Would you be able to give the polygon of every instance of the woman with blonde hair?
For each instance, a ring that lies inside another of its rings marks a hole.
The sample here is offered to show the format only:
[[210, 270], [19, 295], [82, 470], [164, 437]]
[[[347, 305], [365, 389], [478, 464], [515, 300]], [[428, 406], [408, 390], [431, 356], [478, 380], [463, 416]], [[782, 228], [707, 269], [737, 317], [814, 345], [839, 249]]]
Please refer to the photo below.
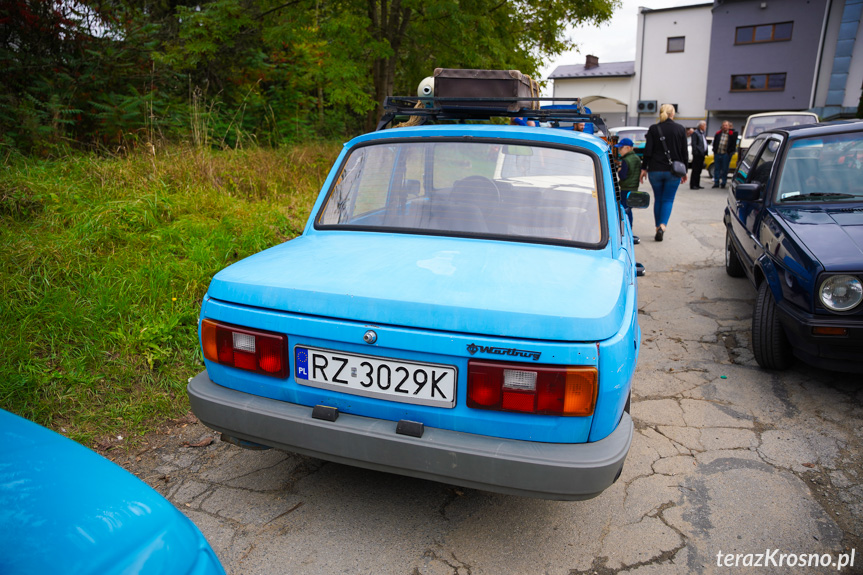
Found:
[[673, 162], [682, 162], [686, 167], [688, 156], [685, 128], [674, 121], [675, 109], [672, 104], [663, 104], [660, 109], [660, 121], [650, 126], [647, 132], [641, 171], [640, 182], [648, 178], [654, 193], [654, 200], [653, 204], [656, 229], [655, 240], [662, 241], [669, 221], [675, 196], [679, 185], [688, 181], [685, 171], [682, 176], [672, 173]]

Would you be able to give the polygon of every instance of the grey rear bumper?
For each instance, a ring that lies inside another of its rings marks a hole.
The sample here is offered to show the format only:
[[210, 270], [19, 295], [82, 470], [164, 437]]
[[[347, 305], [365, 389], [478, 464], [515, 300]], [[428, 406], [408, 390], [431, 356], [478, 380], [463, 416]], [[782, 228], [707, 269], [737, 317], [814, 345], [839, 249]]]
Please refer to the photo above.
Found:
[[235, 391], [213, 383], [205, 370], [190, 381], [188, 391], [192, 411], [207, 426], [234, 437], [335, 462], [479, 489], [517, 495], [559, 500], [581, 500], [597, 496], [618, 478], [633, 437], [633, 424], [629, 413], [624, 413], [618, 427], [606, 438], [597, 442], [581, 444], [556, 444], [504, 439], [427, 427], [421, 439], [396, 433], [396, 422], [342, 413], [334, 423], [312, 418], [312, 408]]

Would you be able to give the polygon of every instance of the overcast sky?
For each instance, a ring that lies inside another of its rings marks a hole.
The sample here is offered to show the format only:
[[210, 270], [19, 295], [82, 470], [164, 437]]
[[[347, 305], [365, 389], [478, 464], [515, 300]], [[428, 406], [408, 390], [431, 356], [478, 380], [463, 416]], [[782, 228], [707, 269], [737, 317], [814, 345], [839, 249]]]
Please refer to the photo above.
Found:
[[[590, 54], [597, 56], [600, 62], [630, 61], [635, 60], [637, 28], [637, 17], [640, 5], [654, 9], [706, 3], [704, 0], [623, 0], [610, 21], [599, 27], [588, 26], [571, 29], [569, 36], [577, 45], [577, 50], [563, 54], [555, 59], [541, 70], [541, 80], [546, 80], [558, 65], [583, 64], [585, 60], [585, 55]], [[550, 95], [551, 91], [550, 85], [545, 91]]]

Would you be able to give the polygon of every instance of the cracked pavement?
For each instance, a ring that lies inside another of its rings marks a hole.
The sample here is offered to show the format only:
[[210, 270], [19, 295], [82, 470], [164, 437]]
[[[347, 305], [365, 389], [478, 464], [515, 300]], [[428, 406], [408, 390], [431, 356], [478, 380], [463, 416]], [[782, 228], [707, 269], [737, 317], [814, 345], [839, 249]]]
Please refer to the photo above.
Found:
[[840, 554], [856, 550], [856, 567], [843, 573], [863, 573], [863, 496], [861, 456], [863, 377], [817, 370], [798, 362], [786, 373], [760, 370], [752, 356], [749, 331], [755, 293], [748, 280], [728, 278], [723, 268], [725, 189], [693, 191], [681, 185], [664, 243], [653, 242], [652, 210], [636, 210], [635, 230], [644, 240], [634, 251], [648, 271], [638, 284], [642, 349], [633, 386], [632, 413], [637, 430], [620, 480], [600, 496], [585, 502], [552, 502], [489, 493], [345, 466], [278, 451], [248, 451], [220, 442], [216, 434], [190, 418], [177, 423], [167, 433], [148, 436], [144, 451], [119, 455], [118, 461], [164, 494], [202, 529], [229, 573], [399, 573], [417, 575], [542, 574], [638, 574], [836, 572], [836, 568], [729, 568], [717, 566], [717, 553], [765, 553]]

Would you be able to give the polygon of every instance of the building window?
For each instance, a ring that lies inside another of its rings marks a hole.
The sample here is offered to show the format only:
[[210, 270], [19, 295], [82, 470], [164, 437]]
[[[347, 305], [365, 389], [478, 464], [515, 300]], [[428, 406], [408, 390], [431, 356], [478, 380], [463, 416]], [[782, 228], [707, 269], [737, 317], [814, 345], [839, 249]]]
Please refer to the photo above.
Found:
[[733, 75], [731, 78], [731, 92], [748, 91], [781, 91], [785, 89], [786, 73], [776, 73], [772, 74], [761, 74]]
[[735, 44], [747, 44], [769, 42], [784, 41], [791, 40], [792, 34], [793, 22], [786, 22], [782, 23], [769, 24], [754, 26], [736, 27]]
[[684, 52], [685, 42], [685, 37], [668, 37], [667, 42], [667, 52], [670, 53]]

